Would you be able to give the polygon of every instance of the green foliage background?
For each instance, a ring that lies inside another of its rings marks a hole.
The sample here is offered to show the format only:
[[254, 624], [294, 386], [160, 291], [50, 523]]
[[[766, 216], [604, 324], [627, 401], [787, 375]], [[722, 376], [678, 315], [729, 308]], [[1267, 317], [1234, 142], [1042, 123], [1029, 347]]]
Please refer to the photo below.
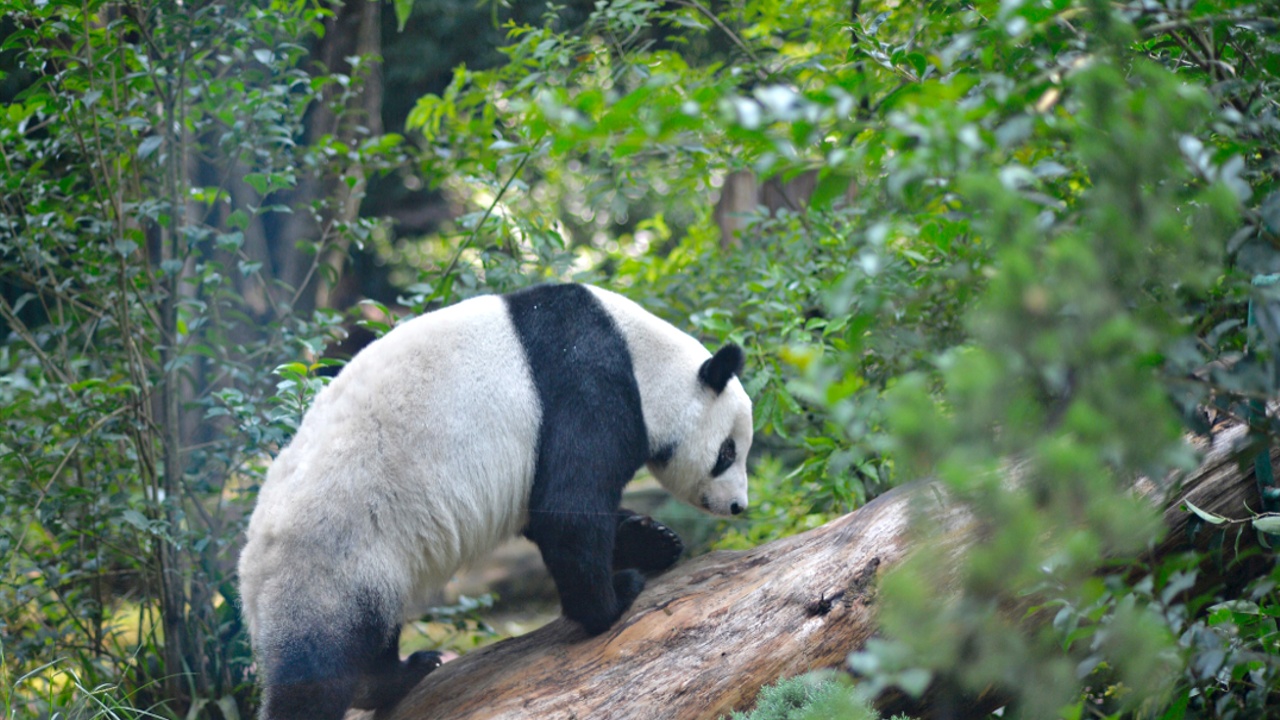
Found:
[[[0, 350], [1, 600], [7, 718], [89, 704], [99, 683], [119, 702], [169, 715], [248, 716], [254, 698], [230, 570], [237, 536], [264, 466], [316, 391], [339, 313], [307, 310], [245, 237], [256, 218], [270, 228], [286, 213], [314, 213], [322, 231], [299, 248], [328, 283], [341, 279], [332, 249], [359, 248], [386, 268], [411, 312], [555, 278], [594, 281], [621, 291], [711, 343], [732, 339], [750, 350], [746, 382], [758, 410], [752, 513], [724, 529], [720, 546], [747, 546], [812, 527], [906, 481], [933, 477], [947, 501], [972, 509], [985, 542], [957, 558], [921, 512], [917, 557], [882, 583], [883, 636], [849, 658], [864, 697], [891, 685], [915, 694], [931, 683], [953, 702], [994, 686], [1017, 717], [1259, 717], [1274, 699], [1279, 605], [1269, 549], [1246, 537], [1262, 576], [1190, 554], [1153, 567], [1142, 558], [1162, 531], [1155, 509], [1129, 492], [1138, 474], [1170, 491], [1196, 460], [1183, 438], [1225, 417], [1250, 421], [1246, 463], [1276, 434], [1265, 400], [1274, 397], [1280, 187], [1280, 7], [1273, 3], [1056, 0], [950, 3], [615, 0], [513, 20], [499, 4], [484, 8], [505, 33], [500, 63], [461, 67], [408, 110], [403, 134], [370, 132], [350, 103], [363, 78], [306, 65], [307, 47], [332, 9], [308, 2], [147, 4], [4, 4], [12, 100], [0, 121], [5, 193], [0, 209], [0, 313], [8, 333]], [[290, 191], [326, 175], [351, 188], [428, 185], [461, 210], [434, 233], [411, 237], [367, 219], [340, 220], [338, 195], [292, 208]], [[812, 180], [812, 193], [773, 212], [753, 212], [735, 237], [723, 236], [714, 207], [724, 185], [745, 173], [779, 182]], [[305, 137], [303, 121], [320, 104], [351, 115], [349, 136]], [[447, 5], [418, 3], [408, 15], [408, 30]], [[387, 46], [388, 79], [405, 69], [395, 44]]]

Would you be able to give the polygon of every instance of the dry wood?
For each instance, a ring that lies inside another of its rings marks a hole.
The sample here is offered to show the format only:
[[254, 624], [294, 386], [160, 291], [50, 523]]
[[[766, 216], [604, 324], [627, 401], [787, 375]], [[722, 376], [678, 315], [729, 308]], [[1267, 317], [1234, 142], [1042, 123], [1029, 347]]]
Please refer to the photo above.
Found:
[[[894, 490], [856, 511], [809, 532], [742, 552], [715, 552], [685, 563], [652, 581], [630, 612], [609, 632], [591, 639], [575, 625], [561, 618], [536, 631], [470, 654], [433, 672], [388, 717], [398, 720], [608, 719], [709, 720], [750, 704], [761, 685], [814, 669], [838, 667], [876, 631], [876, 577], [901, 561], [912, 548], [908, 526], [914, 498], [938, 506], [939, 495], [923, 483]], [[1251, 467], [1239, 467], [1232, 449], [1244, 430], [1234, 428], [1209, 446], [1203, 464], [1182, 482], [1182, 492], [1166, 505], [1165, 518], [1171, 530], [1153, 554], [1158, 556], [1186, 548], [1188, 513], [1179, 508], [1187, 496], [1200, 508], [1231, 517], [1246, 516], [1245, 506], [1259, 508]], [[932, 511], [962, 549], [968, 521], [965, 513], [953, 510]], [[1138, 486], [1155, 501], [1166, 493], [1149, 481]]]

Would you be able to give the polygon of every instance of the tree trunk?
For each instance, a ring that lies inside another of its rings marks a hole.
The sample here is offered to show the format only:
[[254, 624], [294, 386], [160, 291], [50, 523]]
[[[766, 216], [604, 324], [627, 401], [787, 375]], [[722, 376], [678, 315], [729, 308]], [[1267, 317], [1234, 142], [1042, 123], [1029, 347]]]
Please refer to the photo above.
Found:
[[[355, 222], [367, 183], [364, 172], [354, 172], [357, 182], [350, 186], [335, 174], [320, 172], [300, 173], [297, 185], [277, 201], [294, 209], [285, 216], [277, 236], [269, 240], [277, 277], [299, 293], [295, 311], [306, 313], [317, 308], [345, 308], [358, 300], [350, 286], [345, 297], [333, 297], [342, 290], [334, 287], [330, 279], [340, 276], [349, 243], [333, 231], [333, 226]], [[334, 113], [343, 88], [333, 85], [326, 87], [324, 100], [307, 111], [305, 141], [314, 142], [329, 134], [353, 146], [383, 133], [381, 111], [383, 88], [381, 65], [381, 3], [374, 0], [359, 2], [337, 2], [330, 5], [334, 14], [325, 22], [325, 31], [311, 51], [320, 73], [362, 74], [362, 89], [348, 100], [343, 113]], [[299, 243], [323, 242], [319, 257], [298, 248]], [[332, 203], [318, 212], [311, 205], [326, 198]], [[361, 68], [352, 68], [350, 57], [363, 57]]]
[[[776, 176], [768, 177], [762, 183], [754, 172], [747, 170], [736, 170], [728, 173], [724, 178], [720, 196], [714, 210], [714, 216], [721, 233], [721, 248], [725, 250], [743, 243], [742, 232], [746, 226], [750, 215], [757, 211], [773, 216], [783, 209], [794, 213], [802, 211], [807, 206], [817, 187], [819, 175], [816, 170], [807, 170], [787, 179]], [[850, 184], [843, 196], [844, 200], [851, 200], [856, 193], [856, 185]]]
[[[428, 676], [388, 717], [397, 720], [453, 719], [457, 720], [628, 718], [704, 720], [750, 705], [760, 686], [811, 670], [842, 667], [846, 657], [877, 631], [876, 577], [902, 561], [912, 548], [908, 522], [919, 501], [940, 508], [931, 512], [960, 551], [968, 542], [968, 513], [942, 504], [929, 483], [919, 483], [889, 492], [864, 507], [812, 531], [746, 551], [712, 553], [685, 563], [654, 580], [616, 627], [594, 639], [563, 618], [525, 636], [510, 639], [453, 661]], [[1168, 532], [1151, 559], [1187, 548], [1189, 513], [1180, 508], [1187, 497], [1200, 508], [1231, 517], [1246, 516], [1245, 506], [1258, 507], [1252, 464], [1242, 469], [1235, 456], [1245, 429], [1236, 427], [1203, 444], [1205, 461], [1164, 504]], [[1167, 486], [1142, 480], [1136, 490], [1159, 503]], [[929, 697], [911, 708], [929, 715]], [[1252, 532], [1233, 525], [1247, 534], [1240, 549], [1252, 543]], [[900, 699], [886, 698], [886, 706], [902, 709]], [[991, 706], [990, 697], [974, 701]]]

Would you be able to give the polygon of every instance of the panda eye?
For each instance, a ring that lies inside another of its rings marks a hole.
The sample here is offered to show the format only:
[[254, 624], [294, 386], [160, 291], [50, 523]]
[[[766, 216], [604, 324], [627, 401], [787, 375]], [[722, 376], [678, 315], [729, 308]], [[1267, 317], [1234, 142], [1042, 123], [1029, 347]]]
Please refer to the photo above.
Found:
[[713, 478], [722, 474], [733, 464], [736, 459], [736, 446], [733, 439], [729, 438], [724, 441], [720, 447], [716, 461], [711, 473]]

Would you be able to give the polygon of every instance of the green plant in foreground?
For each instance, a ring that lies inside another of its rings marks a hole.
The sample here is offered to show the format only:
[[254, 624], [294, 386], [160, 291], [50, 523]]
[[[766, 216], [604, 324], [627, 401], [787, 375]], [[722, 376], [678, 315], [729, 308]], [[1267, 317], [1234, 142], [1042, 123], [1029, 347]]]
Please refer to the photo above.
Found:
[[[863, 700], [857, 697], [848, 681], [839, 676], [825, 673], [816, 673], [785, 679], [761, 689], [751, 711], [735, 712], [728, 716], [728, 720], [880, 720], [881, 715]], [[896, 716], [891, 720], [910, 720], [904, 716]]]
[[[0, 662], [0, 720], [16, 720], [41, 717], [66, 718], [77, 720], [139, 720], [153, 718], [161, 720], [167, 716], [136, 707], [136, 692], [130, 692], [119, 684], [106, 683], [90, 686], [65, 660], [56, 660], [34, 668], [11, 681], [6, 670], [8, 666]], [[235, 718], [235, 707], [224, 708], [224, 717]], [[4, 660], [4, 647], [0, 644], [0, 660]]]
[[[365, 176], [399, 140], [355, 129], [347, 101], [364, 85], [358, 58], [349, 77], [311, 66], [308, 47], [333, 14], [324, 3], [235, 1], [153, 4], [0, 0], [0, 69], [6, 109], [0, 115], [0, 478], [0, 630], [4, 673], [25, 679], [7, 687], [10, 707], [52, 716], [114, 707], [108, 697], [169, 716], [249, 716], [254, 693], [248, 643], [236, 604], [233, 567], [237, 541], [270, 452], [284, 442], [316, 384], [309, 366], [334, 336], [338, 313], [310, 311], [319, 302], [316, 287], [341, 267], [344, 249], [369, 237], [375, 223], [355, 216]], [[307, 138], [321, 109], [342, 120], [330, 134]], [[308, 201], [304, 189], [327, 181], [342, 189]]]

